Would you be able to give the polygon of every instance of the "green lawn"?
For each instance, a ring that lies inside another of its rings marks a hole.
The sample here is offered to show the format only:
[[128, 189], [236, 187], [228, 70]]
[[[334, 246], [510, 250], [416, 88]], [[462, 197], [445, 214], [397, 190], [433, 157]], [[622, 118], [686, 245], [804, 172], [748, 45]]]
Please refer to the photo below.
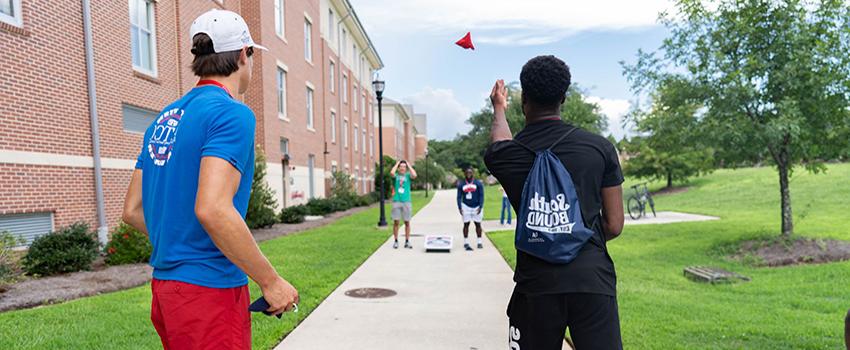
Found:
[[[484, 212], [485, 220], [499, 220], [500, 218], [502, 201], [502, 194], [500, 190], [501, 186], [499, 185], [492, 186], [485, 186], [485, 197]], [[516, 215], [511, 207], [512, 213], [512, 218], [516, 218]]]
[[[387, 239], [392, 230], [377, 230], [378, 209], [374, 208], [342, 219], [330, 225], [290, 236], [282, 237], [261, 243], [260, 247], [280, 273], [299, 290], [301, 298], [299, 314], [285, 314], [283, 320], [259, 315], [253, 317], [253, 349], [268, 349], [274, 346], [313, 310], [373, 252]], [[0, 349], [153, 349], [162, 348], [158, 337], [150, 322], [150, 289], [147, 285], [128, 290], [32, 309], [0, 313]], [[414, 209], [418, 210], [429, 201], [421, 192], [415, 192], [413, 199]], [[257, 285], [250, 283], [252, 299], [260, 295]]]
[[[657, 209], [707, 214], [722, 217], [720, 221], [663, 225], [627, 226], [622, 236], [610, 243], [609, 248], [617, 269], [620, 312], [625, 349], [843, 349], [843, 319], [850, 305], [850, 262], [776, 268], [757, 268], [724, 259], [717, 251], [718, 246], [746, 238], [778, 235], [780, 224], [778, 176], [773, 168], [751, 168], [736, 170], [722, 170], [693, 181], [688, 192], [656, 197]], [[796, 235], [850, 240], [850, 224], [847, 220], [850, 189], [850, 164], [830, 165], [827, 174], [814, 175], [797, 168], [791, 183]], [[683, 266], [704, 264], [718, 266], [752, 277], [752, 282], [731, 285], [708, 285], [691, 282], [682, 276]], [[510, 264], [516, 264], [512, 232], [497, 232], [489, 235]]]

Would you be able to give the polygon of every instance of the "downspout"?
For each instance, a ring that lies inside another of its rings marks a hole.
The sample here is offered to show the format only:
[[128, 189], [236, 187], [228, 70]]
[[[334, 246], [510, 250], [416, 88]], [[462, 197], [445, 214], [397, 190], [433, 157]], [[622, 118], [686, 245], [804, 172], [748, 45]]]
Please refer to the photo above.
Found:
[[103, 182], [100, 151], [99, 132], [95, 78], [93, 44], [92, 38], [91, 17], [91, 7], [90, 0], [82, 0], [85, 49], [86, 53], [87, 84], [89, 100], [93, 160], [95, 181], [96, 201], [98, 221], [98, 238], [101, 244], [106, 244], [108, 239], [108, 226], [105, 214], [104, 205]]

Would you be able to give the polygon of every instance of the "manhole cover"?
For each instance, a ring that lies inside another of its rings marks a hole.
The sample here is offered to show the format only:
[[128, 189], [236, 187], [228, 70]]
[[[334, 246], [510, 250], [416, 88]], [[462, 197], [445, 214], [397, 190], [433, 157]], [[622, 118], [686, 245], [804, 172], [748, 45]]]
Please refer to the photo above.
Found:
[[359, 288], [357, 289], [353, 289], [345, 292], [345, 295], [350, 297], [357, 298], [364, 298], [368, 299], [379, 298], [384, 298], [391, 297], [397, 295], [396, 291], [390, 289], [378, 288]]

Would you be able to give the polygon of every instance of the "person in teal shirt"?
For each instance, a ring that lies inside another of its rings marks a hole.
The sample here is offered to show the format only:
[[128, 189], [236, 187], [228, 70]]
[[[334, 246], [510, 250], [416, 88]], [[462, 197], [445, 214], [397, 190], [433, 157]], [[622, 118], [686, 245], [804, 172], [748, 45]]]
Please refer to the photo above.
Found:
[[410, 222], [412, 215], [411, 190], [410, 182], [417, 177], [416, 171], [409, 164], [406, 160], [399, 160], [393, 167], [390, 172], [393, 182], [393, 189], [391, 217], [394, 222], [393, 231], [394, 241], [393, 248], [397, 249], [399, 245], [398, 242], [398, 236], [399, 222], [403, 220], [405, 227], [405, 248], [412, 249], [412, 246], [409, 241], [410, 237]]

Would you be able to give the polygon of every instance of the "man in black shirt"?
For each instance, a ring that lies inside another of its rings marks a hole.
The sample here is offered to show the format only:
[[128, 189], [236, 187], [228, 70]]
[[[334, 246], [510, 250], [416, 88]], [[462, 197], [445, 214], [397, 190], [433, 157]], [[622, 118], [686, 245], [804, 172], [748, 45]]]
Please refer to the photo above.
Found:
[[[510, 319], [510, 340], [512, 349], [560, 350], [567, 327], [577, 349], [622, 349], [616, 294], [616, 277], [613, 262], [607, 251], [606, 242], [621, 234], [624, 221], [621, 186], [623, 179], [616, 149], [606, 138], [578, 129], [557, 144], [552, 150], [570, 174], [576, 187], [584, 223], [595, 232], [574, 260], [567, 264], [552, 264], [518, 250], [514, 280], [516, 284], [507, 312]], [[561, 120], [560, 111], [570, 84], [569, 67], [555, 56], [539, 56], [528, 61], [521, 71], [522, 107], [526, 120], [526, 127], [515, 136], [517, 141], [536, 151], [544, 150], [575, 127]], [[490, 96], [495, 113], [491, 135], [491, 144], [485, 152], [485, 162], [489, 171], [498, 179], [505, 190], [514, 209], [519, 212], [521, 206], [529, 204], [520, 202], [525, 181], [536, 156], [514, 141], [505, 116], [507, 94], [503, 80], [498, 80]], [[524, 224], [526, 218], [517, 218], [518, 225]]]

